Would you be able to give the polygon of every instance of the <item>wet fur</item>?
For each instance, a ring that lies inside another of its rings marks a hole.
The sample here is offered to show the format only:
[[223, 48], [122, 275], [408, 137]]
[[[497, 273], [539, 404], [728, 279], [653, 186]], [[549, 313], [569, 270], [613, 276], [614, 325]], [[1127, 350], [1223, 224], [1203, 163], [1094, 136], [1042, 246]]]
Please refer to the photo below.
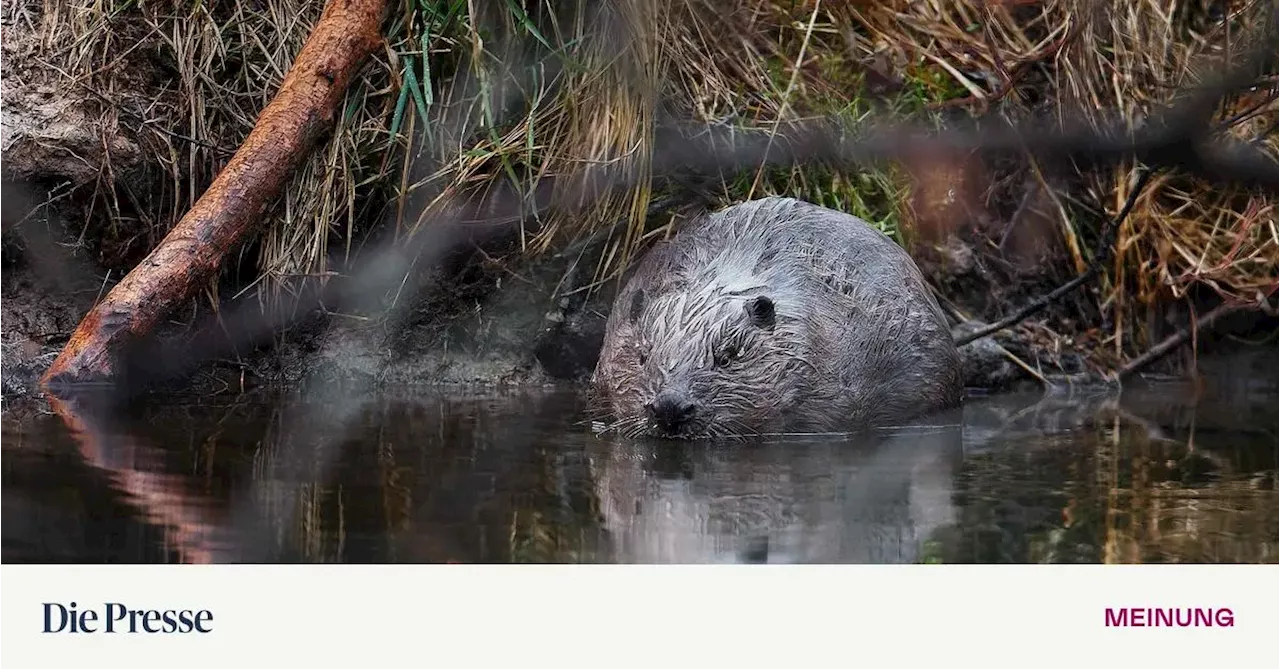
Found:
[[[929, 411], [958, 405], [962, 394], [961, 363], [941, 311], [911, 258], [889, 238], [853, 216], [789, 198], [769, 198], [743, 203], [700, 218], [645, 256], [616, 298], [607, 327], [601, 356], [592, 379], [592, 394], [614, 430], [630, 436], [654, 432], [644, 407], [660, 390], [678, 390], [694, 400], [699, 412], [679, 437], [728, 437], [787, 428], [817, 431], [855, 429], [900, 422]], [[758, 311], [772, 305], [772, 321]]]

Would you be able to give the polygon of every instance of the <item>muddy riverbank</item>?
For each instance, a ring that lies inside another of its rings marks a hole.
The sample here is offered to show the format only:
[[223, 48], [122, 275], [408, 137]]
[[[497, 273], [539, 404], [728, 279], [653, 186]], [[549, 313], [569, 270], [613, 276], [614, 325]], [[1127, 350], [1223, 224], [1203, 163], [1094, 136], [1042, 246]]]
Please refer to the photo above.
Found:
[[[426, 205], [396, 196], [397, 186], [426, 175], [386, 167], [413, 163], [368, 137], [388, 137], [387, 117], [370, 118], [363, 130], [343, 125], [299, 175], [263, 234], [228, 257], [219, 278], [163, 324], [153, 341], [141, 342], [129, 356], [143, 375], [136, 385], [223, 394], [258, 386], [296, 387], [307, 384], [522, 386], [580, 384], [594, 366], [615, 283], [591, 284], [597, 270], [617, 257], [617, 239], [558, 241], [542, 254], [524, 254], [525, 235], [452, 250], [442, 261], [415, 265], [392, 290], [365, 295], [358, 310], [322, 302], [263, 314], [265, 303], [297, 288], [296, 276], [312, 279], [299, 256], [263, 250], [283, 237], [323, 237], [323, 243], [303, 244], [311, 254], [368, 253], [368, 239], [401, 234], [400, 224]], [[144, 15], [126, 11], [102, 27], [117, 38], [101, 47], [110, 68], [91, 68], [93, 57], [76, 63], [90, 71], [72, 86], [51, 52], [69, 29], [36, 2], [7, 4], [3, 24], [3, 247], [0, 251], [0, 326], [4, 396], [29, 396], [85, 312], [152, 249], [225, 163], [261, 106], [260, 94], [217, 97], [160, 42], [115, 54], [116, 45], [159, 39]], [[1005, 316], [1078, 272], [1052, 220], [1039, 214], [1061, 183], [1001, 195], [1001, 204], [937, 240], [907, 243], [959, 333]], [[1142, 306], [1147, 315], [1141, 338], [1131, 323], [1110, 313], [1108, 292], [1088, 286], [1025, 323], [962, 347], [967, 386], [987, 391], [1042, 386], [1049, 376], [1100, 377], [1146, 347], [1188, 326], [1190, 315], [1212, 308], [1216, 295], [1188, 294]], [[1155, 374], [1194, 376], [1214, 367], [1202, 357], [1266, 361], [1275, 356], [1275, 316], [1250, 312], [1223, 323], [1148, 368]], [[862, 185], [838, 196], [905, 226], [896, 201], [879, 202]], [[651, 210], [648, 234], [698, 209], [683, 192], [663, 195], [682, 202], [681, 215]], [[319, 163], [320, 155], [349, 139], [364, 152]], [[329, 284], [360, 281], [319, 262]], [[701, 183], [688, 189], [740, 195], [725, 183]], [[1105, 216], [1097, 212], [1071, 225], [1096, 230]], [[238, 61], [214, 54], [229, 82]], [[341, 189], [316, 175], [338, 169]], [[478, 133], [457, 139], [460, 146], [487, 138]], [[1275, 364], [1257, 373], [1273, 384]], [[350, 188], [341, 201], [331, 200], [332, 191]], [[999, 173], [1007, 176], [1027, 171], [1015, 165]], [[833, 195], [817, 188], [791, 194]], [[251, 82], [268, 92], [274, 81]], [[471, 183], [471, 173], [459, 174], [457, 183]], [[386, 101], [368, 98], [369, 111]], [[270, 51], [295, 52], [293, 43]]]
[[[323, 307], [302, 312], [275, 328], [249, 337], [262, 311], [255, 300], [224, 298], [217, 316], [209, 310], [207, 296], [184, 313], [175, 315], [154, 340], [141, 343], [137, 358], [154, 362], [143, 382], [150, 386], [205, 393], [239, 392], [255, 386], [297, 387], [312, 383], [356, 383], [363, 387], [432, 385], [513, 386], [580, 385], [595, 366], [614, 283], [588, 290], [590, 255], [551, 253], [521, 264], [485, 263], [485, 249], [461, 251], [437, 266], [416, 274], [419, 285], [411, 305], [397, 305], [396, 317], [327, 312]], [[77, 240], [52, 208], [31, 205], [39, 200], [12, 185], [6, 187], [0, 328], [3, 336], [3, 394], [9, 398], [29, 395], [90, 305], [121, 275], [84, 257], [93, 240]], [[1275, 385], [1275, 340], [1257, 336], [1275, 325], [1250, 316], [1200, 338], [1200, 356], [1194, 359], [1190, 345], [1151, 369], [1163, 375], [1244, 374]], [[1036, 349], [1039, 344], [1015, 332], [1001, 332], [961, 347], [967, 387], [984, 391], [1040, 387], [1038, 375], [1053, 376], [1062, 372], [1041, 362], [1069, 358], [1069, 352]], [[240, 287], [227, 280], [222, 293], [231, 296]], [[976, 327], [976, 323], [956, 323], [957, 334]], [[942, 295], [948, 303], [964, 302], [965, 295]], [[1253, 345], [1239, 336], [1250, 334], [1257, 340]]]
[[[174, 318], [155, 339], [144, 344], [186, 369], [159, 370], [168, 382], [191, 390], [214, 392], [260, 385], [291, 386], [308, 382], [354, 382], [376, 385], [572, 385], [583, 382], [593, 368], [603, 334], [613, 283], [588, 292], [574, 264], [585, 264], [582, 258], [550, 254], [524, 265], [482, 268], [473, 258], [424, 273], [415, 304], [400, 310], [395, 319], [327, 313], [322, 308], [293, 318], [278, 331], [254, 340], [236, 336], [238, 314], [259, 315], [253, 300], [224, 300], [221, 323], [202, 305]], [[83, 258], [67, 240], [67, 230], [46, 214], [6, 206], [2, 284], [3, 384], [6, 397], [30, 394], [89, 306], [119, 276]], [[1015, 382], [1020, 374], [993, 340], [985, 339], [965, 347], [970, 385], [992, 388]], [[5, 198], [16, 205], [21, 197]]]

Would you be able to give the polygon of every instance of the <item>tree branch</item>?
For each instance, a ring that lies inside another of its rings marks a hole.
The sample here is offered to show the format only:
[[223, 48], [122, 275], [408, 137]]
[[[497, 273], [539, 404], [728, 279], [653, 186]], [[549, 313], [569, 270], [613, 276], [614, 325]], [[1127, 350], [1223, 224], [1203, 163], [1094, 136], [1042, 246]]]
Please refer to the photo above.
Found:
[[255, 231], [296, 167], [333, 124], [337, 108], [350, 81], [366, 57], [378, 46], [386, 0], [330, 0], [272, 102], [264, 109], [249, 136], [195, 205], [151, 252], [87, 314], [42, 380], [45, 388], [110, 380], [116, 375], [119, 355], [128, 342], [149, 333], [163, 317], [192, 296], [216, 272], [228, 251]]

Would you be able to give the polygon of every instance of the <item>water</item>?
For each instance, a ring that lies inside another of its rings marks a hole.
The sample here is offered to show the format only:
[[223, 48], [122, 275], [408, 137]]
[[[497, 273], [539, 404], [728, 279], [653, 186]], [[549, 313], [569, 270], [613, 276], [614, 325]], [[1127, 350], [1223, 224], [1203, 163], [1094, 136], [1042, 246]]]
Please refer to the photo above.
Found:
[[988, 563], [1277, 562], [1277, 398], [1273, 389], [1208, 395], [1191, 388], [1173, 386], [1115, 394], [1024, 395], [969, 399], [963, 410], [919, 426], [860, 436], [781, 437], [740, 444], [699, 445], [631, 442], [595, 437], [584, 423], [580, 399], [568, 392], [467, 394], [399, 393], [364, 397], [335, 389], [310, 398], [254, 394], [190, 401], [153, 399], [120, 414], [79, 406], [71, 425], [58, 415], [8, 408], [3, 419], [3, 559], [7, 562], [733, 562]]

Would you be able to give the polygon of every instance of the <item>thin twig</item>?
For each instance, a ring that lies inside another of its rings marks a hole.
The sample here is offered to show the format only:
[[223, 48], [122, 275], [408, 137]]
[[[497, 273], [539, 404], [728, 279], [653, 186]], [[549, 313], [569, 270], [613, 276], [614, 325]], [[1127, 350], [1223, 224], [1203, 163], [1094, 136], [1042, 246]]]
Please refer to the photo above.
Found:
[[975, 340], [1017, 324], [1046, 308], [1059, 299], [1095, 277], [1100, 273], [1105, 262], [1111, 255], [1117, 230], [1134, 206], [1138, 197], [1149, 181], [1155, 171], [1140, 167], [1140, 174], [1119, 213], [1104, 226], [1096, 249], [1087, 269], [1079, 275], [1061, 286], [1029, 303], [1014, 314], [985, 327], [957, 337], [955, 342], [957, 346], [962, 346]]
[[1197, 335], [1200, 330], [1210, 328], [1224, 316], [1243, 310], [1249, 306], [1238, 302], [1229, 302], [1218, 306], [1199, 318], [1193, 318], [1192, 323], [1162, 341], [1138, 357], [1132, 360], [1119, 370], [1116, 377], [1122, 379], [1146, 367], [1152, 363], [1164, 357]]

